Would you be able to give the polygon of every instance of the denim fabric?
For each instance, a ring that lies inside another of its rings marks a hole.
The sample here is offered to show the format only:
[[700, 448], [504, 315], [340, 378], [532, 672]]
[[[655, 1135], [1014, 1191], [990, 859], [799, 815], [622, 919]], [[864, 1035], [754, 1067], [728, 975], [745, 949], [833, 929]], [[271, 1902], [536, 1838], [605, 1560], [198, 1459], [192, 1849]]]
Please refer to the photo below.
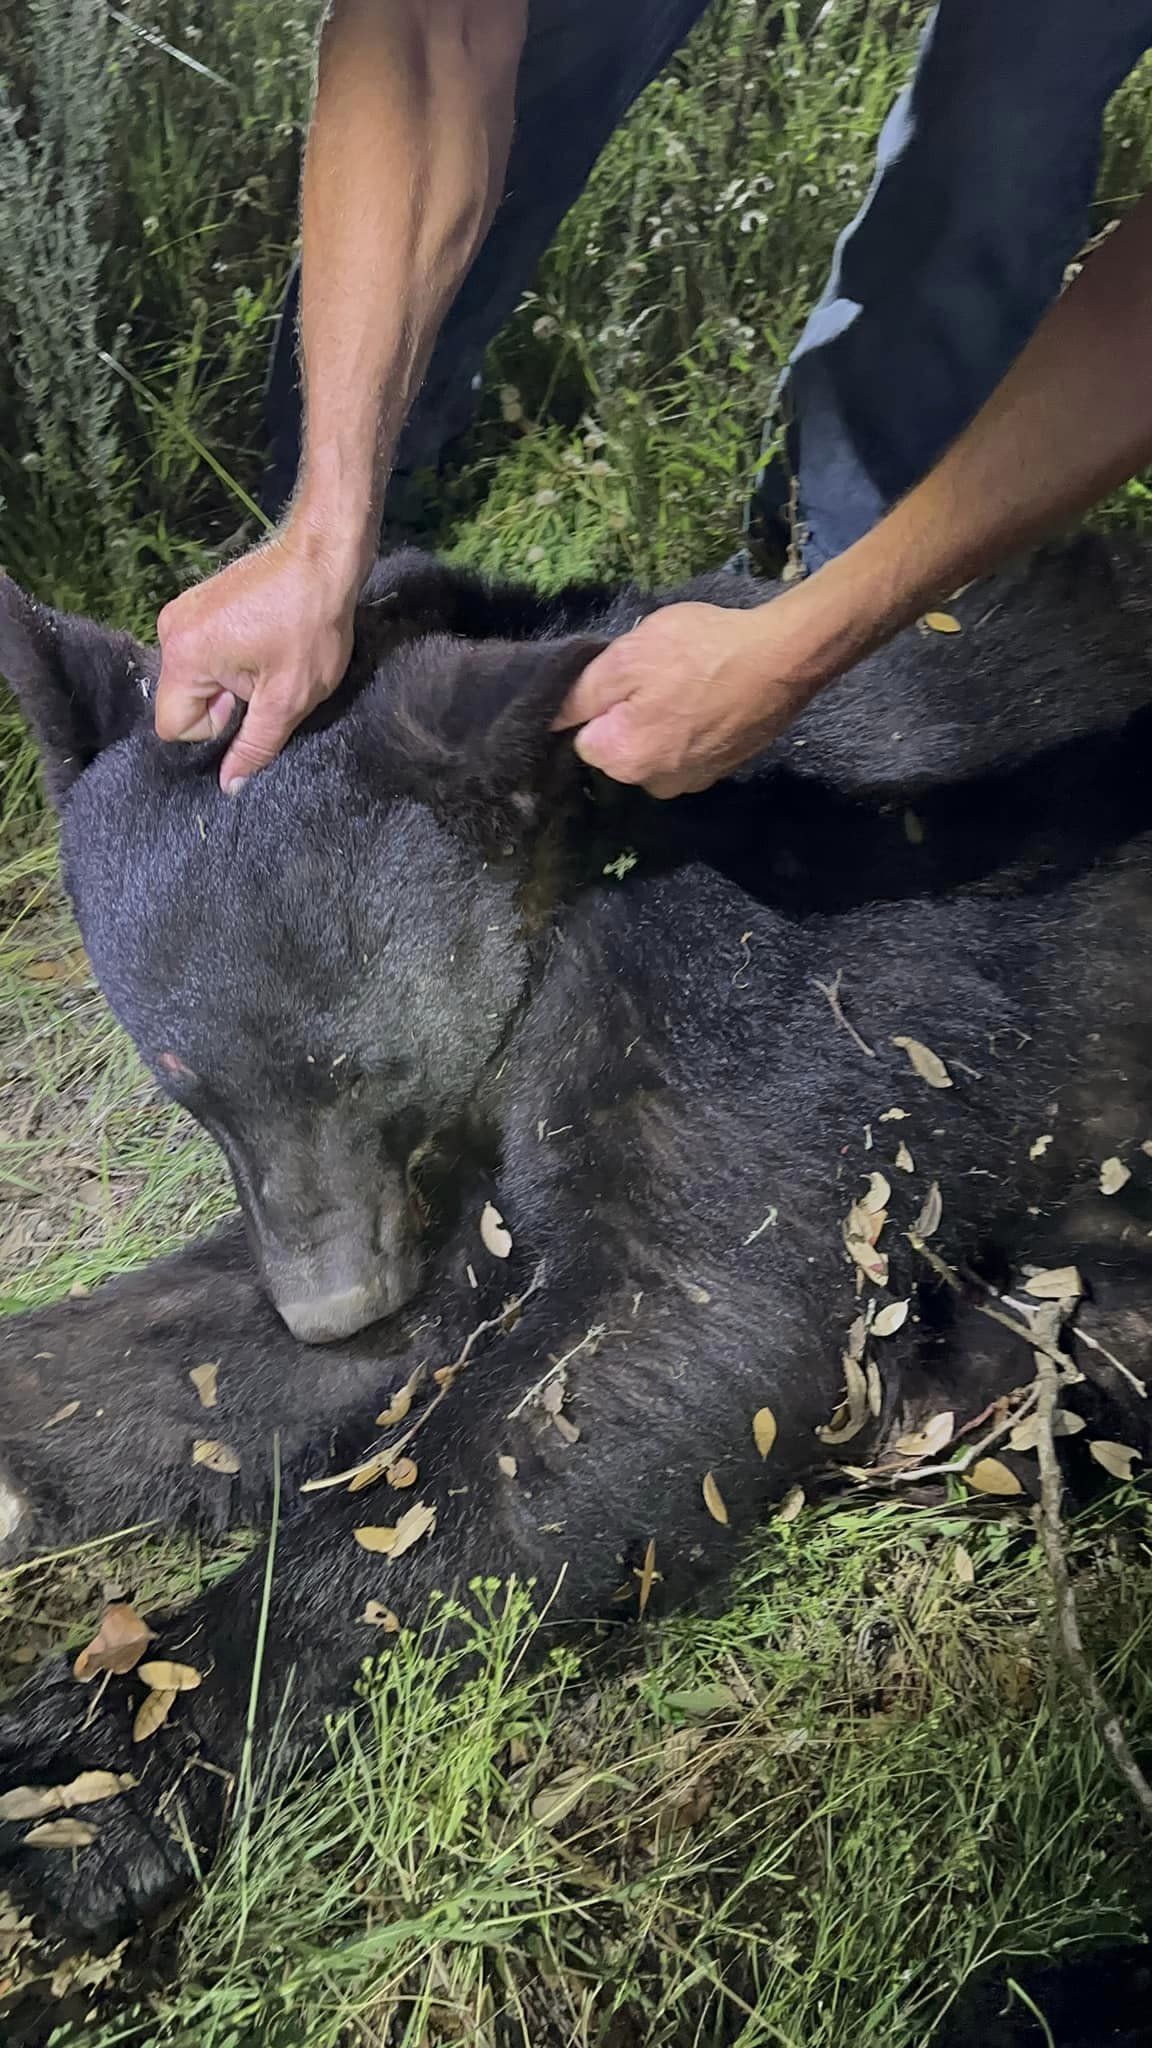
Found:
[[[883, 125], [869, 198], [838, 242], [828, 283], [805, 327], [783, 386], [789, 453], [810, 565], [846, 547], [925, 472], [979, 408], [1033, 331], [1086, 232], [1107, 100], [1152, 41], [1152, 0], [941, 0], [922, 37], [915, 75]], [[533, 0], [517, 92], [517, 123], [502, 205], [445, 322], [398, 451], [399, 473], [430, 463], [472, 418], [484, 351], [529, 284], [536, 266], [615, 128], [705, 11], [706, 0]], [[264, 492], [266, 510], [278, 512], [292, 488], [299, 451], [300, 409], [295, 357], [298, 279], [293, 273], [273, 351], [266, 402], [272, 460]]]

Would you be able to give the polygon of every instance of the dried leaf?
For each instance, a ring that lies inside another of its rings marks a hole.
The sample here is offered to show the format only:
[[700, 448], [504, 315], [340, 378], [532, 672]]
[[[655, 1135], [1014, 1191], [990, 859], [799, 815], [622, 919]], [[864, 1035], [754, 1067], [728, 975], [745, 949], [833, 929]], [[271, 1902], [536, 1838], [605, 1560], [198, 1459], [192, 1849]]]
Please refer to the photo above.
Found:
[[385, 1449], [374, 1454], [352, 1472], [347, 1489], [350, 1495], [365, 1490], [390, 1473], [396, 1455], [392, 1449]]
[[552, 1417], [553, 1426], [567, 1443], [571, 1445], [579, 1441], [580, 1435], [580, 1428], [572, 1422], [562, 1410], [558, 1410]]
[[204, 1363], [190, 1370], [189, 1377], [197, 1393], [201, 1408], [210, 1409], [217, 1405], [217, 1385], [219, 1369], [219, 1361]]
[[942, 1216], [942, 1199], [938, 1183], [932, 1182], [925, 1200], [913, 1227], [913, 1234], [923, 1240], [933, 1235], [939, 1226]]
[[878, 1251], [867, 1239], [854, 1235], [845, 1237], [846, 1249], [851, 1257], [874, 1285], [885, 1286], [888, 1280], [888, 1256]]
[[41, 1849], [64, 1848], [79, 1849], [89, 1847], [97, 1838], [98, 1830], [89, 1823], [68, 1819], [45, 1822], [31, 1829], [24, 1837], [21, 1846]]
[[952, 1442], [955, 1426], [955, 1416], [953, 1411], [942, 1411], [933, 1416], [919, 1431], [900, 1436], [896, 1441], [895, 1448], [901, 1455], [916, 1458], [937, 1456]]
[[479, 1225], [482, 1242], [491, 1255], [502, 1260], [509, 1258], [513, 1245], [513, 1239], [499, 1212], [492, 1203], [488, 1201], [482, 1210]]
[[353, 1530], [355, 1540], [362, 1549], [373, 1554], [391, 1555], [396, 1542], [396, 1527], [392, 1525], [363, 1525]]
[[137, 1676], [153, 1691], [190, 1691], [198, 1689], [202, 1683], [202, 1675], [197, 1668], [185, 1663], [164, 1659], [156, 1659], [139, 1665]]
[[176, 1689], [149, 1691], [133, 1720], [132, 1740], [135, 1745], [151, 1739], [166, 1722], [179, 1695]]
[[902, 1121], [908, 1118], [910, 1112], [898, 1107], [891, 1107], [880, 1115], [878, 1122]]
[[554, 1827], [574, 1810], [591, 1783], [587, 1767], [578, 1764], [562, 1772], [548, 1785], [542, 1788], [534, 1797], [531, 1804], [532, 1817], [545, 1826]]
[[975, 1565], [970, 1553], [962, 1544], [957, 1544], [953, 1552], [953, 1570], [955, 1578], [963, 1585], [972, 1585], [975, 1579]]
[[1088, 1449], [1094, 1461], [1118, 1481], [1129, 1481], [1133, 1478], [1132, 1466], [1142, 1455], [1138, 1449], [1111, 1440], [1089, 1440]]
[[895, 1334], [905, 1325], [910, 1309], [910, 1300], [899, 1300], [886, 1305], [876, 1316], [872, 1325], [872, 1331], [875, 1336], [885, 1338]]
[[932, 611], [923, 615], [920, 623], [931, 632], [948, 636], [960, 634], [963, 629], [961, 623], [953, 614], [942, 611]]
[[867, 1215], [875, 1215], [881, 1212], [886, 1212], [891, 1196], [891, 1185], [881, 1172], [873, 1172], [868, 1176], [869, 1184], [867, 1193], [855, 1205]]
[[753, 1417], [753, 1433], [757, 1449], [762, 1459], [767, 1457], [772, 1449], [777, 1437], [777, 1423], [772, 1410], [765, 1406], [758, 1410]]
[[829, 1424], [818, 1427], [815, 1433], [820, 1440], [829, 1445], [838, 1445], [852, 1440], [864, 1427], [868, 1418], [868, 1386], [866, 1376], [859, 1362], [850, 1352], [845, 1352], [842, 1362], [845, 1377], [846, 1399]]
[[73, 1676], [83, 1682], [101, 1673], [125, 1675], [135, 1669], [155, 1634], [128, 1603], [114, 1602], [105, 1608], [97, 1633], [90, 1643], [80, 1651], [73, 1665]]
[[75, 1399], [65, 1404], [46, 1420], [42, 1426], [44, 1430], [50, 1429], [70, 1419], [79, 1411], [81, 1404], [79, 1400]]
[[61, 1803], [58, 1787], [48, 1787], [40, 1788], [20, 1786], [0, 1796], [0, 1822], [21, 1822], [37, 1819], [60, 1810]]
[[658, 1577], [655, 1568], [656, 1547], [654, 1539], [650, 1539], [647, 1545], [642, 1566], [638, 1574], [639, 1585], [638, 1602], [638, 1614], [643, 1617], [649, 1602], [653, 1585]]
[[381, 1628], [385, 1633], [393, 1634], [398, 1632], [401, 1625], [394, 1611], [374, 1598], [367, 1602], [363, 1613], [360, 1618], [362, 1622]]
[[411, 1409], [413, 1396], [406, 1386], [402, 1386], [393, 1396], [388, 1405], [376, 1418], [376, 1426], [386, 1427], [405, 1421]]
[[1100, 1192], [1106, 1196], [1116, 1195], [1131, 1179], [1131, 1170], [1116, 1156], [1111, 1156], [1102, 1163], [1100, 1170], [1099, 1184]]
[[729, 1521], [728, 1512], [713, 1473], [709, 1470], [704, 1476], [702, 1484], [703, 1497], [708, 1512], [715, 1521], [726, 1526]]
[[869, 1360], [866, 1367], [866, 1383], [868, 1411], [873, 1418], [879, 1418], [883, 1408], [883, 1386], [879, 1368], [874, 1360]]
[[518, 1471], [518, 1461], [514, 1456], [507, 1454], [500, 1454], [497, 1460], [499, 1470], [505, 1477], [516, 1478]]
[[663, 1703], [666, 1708], [694, 1719], [705, 1719], [716, 1713], [730, 1710], [741, 1704], [733, 1687], [722, 1681], [713, 1684], [687, 1688], [665, 1694]]
[[435, 1507], [422, 1502], [416, 1502], [401, 1517], [395, 1526], [389, 1554], [395, 1559], [411, 1549], [435, 1528], [437, 1516]]
[[1025, 1490], [1016, 1474], [1000, 1460], [995, 1458], [984, 1458], [977, 1461], [964, 1476], [966, 1483], [978, 1492], [988, 1495], [1008, 1497], [1021, 1495]]
[[805, 1505], [806, 1495], [802, 1486], [794, 1485], [785, 1495], [775, 1516], [775, 1521], [786, 1525], [795, 1521]]
[[415, 1461], [408, 1457], [400, 1457], [387, 1468], [387, 1481], [390, 1486], [399, 1490], [405, 1490], [414, 1485], [418, 1477], [418, 1467]]
[[1074, 1265], [1059, 1268], [1041, 1270], [1028, 1277], [1023, 1284], [1023, 1291], [1035, 1299], [1056, 1301], [1078, 1299], [1084, 1295], [1084, 1286], [1078, 1270]]
[[904, 1051], [915, 1073], [932, 1087], [941, 1090], [952, 1086], [953, 1082], [945, 1064], [934, 1051], [916, 1039], [903, 1035], [891, 1037], [891, 1045]]
[[1038, 1161], [1047, 1152], [1053, 1141], [1052, 1133], [1044, 1133], [1036, 1138], [1030, 1146], [1028, 1154], [1030, 1161]]
[[909, 1174], [915, 1171], [914, 1159], [906, 1144], [901, 1140], [895, 1158], [895, 1164], [897, 1168]]
[[240, 1459], [233, 1449], [221, 1441], [198, 1439], [193, 1443], [192, 1462], [196, 1465], [202, 1465], [213, 1472], [225, 1475], [234, 1475], [240, 1472]]

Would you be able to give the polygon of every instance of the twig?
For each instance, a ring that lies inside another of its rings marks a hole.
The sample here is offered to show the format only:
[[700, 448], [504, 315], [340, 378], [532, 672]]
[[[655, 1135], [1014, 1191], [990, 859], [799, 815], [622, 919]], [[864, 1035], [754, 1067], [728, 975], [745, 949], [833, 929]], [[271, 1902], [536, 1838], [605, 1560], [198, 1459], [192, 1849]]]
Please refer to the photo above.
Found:
[[514, 1420], [526, 1406], [530, 1404], [558, 1373], [562, 1372], [571, 1359], [590, 1345], [599, 1342], [607, 1333], [607, 1326], [598, 1324], [590, 1327], [583, 1337], [561, 1357], [552, 1361], [547, 1371], [520, 1399], [508, 1414], [506, 1420]]
[[1152, 1788], [1134, 1757], [1118, 1715], [1108, 1701], [1089, 1662], [1083, 1646], [1071, 1576], [1063, 1543], [1061, 1508], [1062, 1476], [1055, 1445], [1054, 1422], [1058, 1407], [1059, 1381], [1049, 1354], [1036, 1351], [1040, 1429], [1037, 1446], [1041, 1481], [1041, 1500], [1038, 1516], [1041, 1537], [1055, 1596], [1057, 1633], [1068, 1669], [1089, 1708], [1104, 1747], [1135, 1798], [1145, 1824], [1152, 1828]]
[[[1016, 1335], [1063, 1370], [1074, 1373], [1076, 1369], [1073, 1360], [1032, 1327], [977, 1299], [971, 1305], [980, 1313]], [[906, 1234], [908, 1241], [921, 1258], [956, 1292], [964, 1292], [964, 1283], [957, 1271], [931, 1249], [916, 1233], [911, 1231]]]
[[1024, 1398], [983, 1437], [954, 1460], [933, 1465], [907, 1467], [885, 1474], [891, 1484], [918, 1482], [927, 1477], [957, 1475], [962, 1474], [978, 1461], [991, 1446], [997, 1442], [1037, 1406], [1038, 1390], [1033, 1386], [1027, 1390], [1017, 1389], [1003, 1399], [1011, 1402], [1017, 1394], [1024, 1393]]
[[305, 1482], [299, 1489], [301, 1493], [312, 1493], [351, 1483], [378, 1464], [381, 1472], [405, 1449], [449, 1392], [454, 1378], [469, 1362], [475, 1345], [482, 1336], [505, 1325], [509, 1316], [518, 1313], [524, 1305], [544, 1285], [545, 1265], [542, 1260], [536, 1268], [531, 1280], [520, 1295], [509, 1300], [497, 1314], [482, 1321], [469, 1334], [459, 1355], [445, 1371], [451, 1375], [405, 1432], [384, 1450], [371, 1451], [353, 1467]]
[[840, 997], [840, 989], [843, 973], [841, 968], [830, 983], [811, 976], [812, 983], [826, 997], [837, 1025], [843, 1029], [865, 1056], [871, 1059], [876, 1058], [876, 1052], [864, 1039], [844, 1013]]
[[1138, 1395], [1145, 1400], [1148, 1396], [1148, 1386], [1139, 1377], [1106, 1347], [1077, 1324], [1075, 1334], [1077, 1340], [1102, 1355], [1115, 1370], [1120, 1373]]

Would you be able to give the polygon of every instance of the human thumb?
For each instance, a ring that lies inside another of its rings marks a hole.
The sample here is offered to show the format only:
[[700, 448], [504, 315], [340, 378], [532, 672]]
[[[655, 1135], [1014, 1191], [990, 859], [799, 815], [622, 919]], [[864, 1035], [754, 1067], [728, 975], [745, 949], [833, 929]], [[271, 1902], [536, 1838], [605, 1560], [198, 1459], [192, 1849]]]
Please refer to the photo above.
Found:
[[561, 731], [584, 725], [627, 699], [634, 686], [629, 674], [630, 664], [625, 648], [625, 642], [615, 642], [594, 658], [582, 672], [569, 692], [553, 722], [553, 730]]

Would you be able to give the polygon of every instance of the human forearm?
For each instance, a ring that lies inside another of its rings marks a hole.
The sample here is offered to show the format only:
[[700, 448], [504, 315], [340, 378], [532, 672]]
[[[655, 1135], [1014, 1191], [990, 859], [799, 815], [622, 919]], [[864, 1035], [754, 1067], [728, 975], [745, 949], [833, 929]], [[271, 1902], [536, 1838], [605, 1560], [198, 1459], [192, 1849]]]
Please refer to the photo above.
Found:
[[317, 93], [303, 180], [302, 342], [305, 392], [305, 437], [300, 485], [289, 520], [290, 530], [366, 566], [373, 551], [381, 495], [397, 434], [423, 374], [439, 325], [481, 240], [499, 198], [511, 134], [517, 66], [524, 35], [525, 0], [334, 0], [321, 40]]
[[1092, 257], [1049, 313], [996, 392], [930, 474], [866, 537], [780, 601], [763, 620], [797, 632], [796, 659], [808, 669], [814, 687], [881, 643], [936, 601], [1085, 512], [1104, 495], [1152, 459], [1152, 194], [1147, 194]]

